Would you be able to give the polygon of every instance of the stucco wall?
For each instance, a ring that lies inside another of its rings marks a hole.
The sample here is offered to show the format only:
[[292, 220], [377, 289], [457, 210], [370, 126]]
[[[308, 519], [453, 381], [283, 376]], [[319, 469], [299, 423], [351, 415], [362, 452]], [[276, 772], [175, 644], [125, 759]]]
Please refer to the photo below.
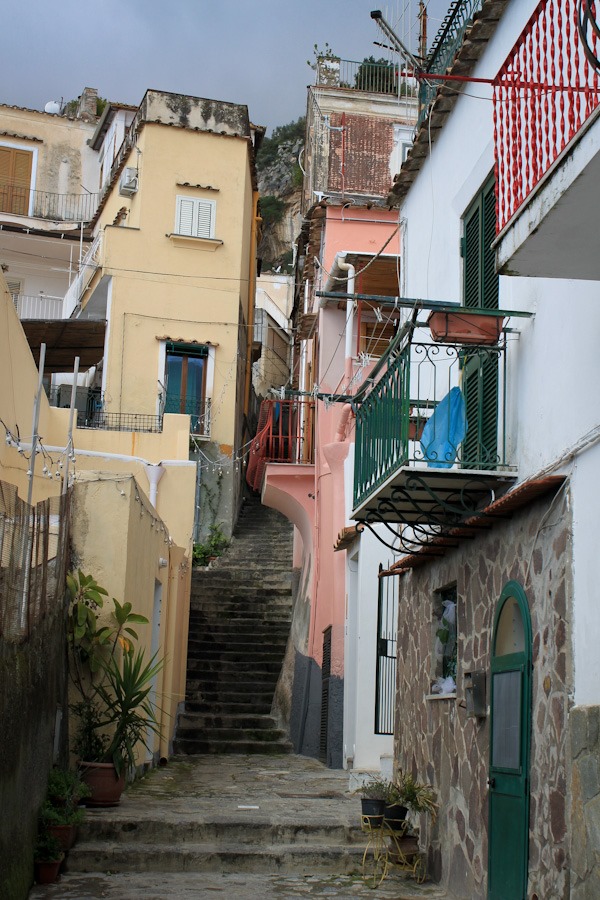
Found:
[[[570, 626], [572, 611], [570, 520], [568, 496], [564, 491], [554, 499], [542, 499], [480, 537], [449, 551], [445, 557], [400, 578], [397, 715], [396, 720], [395, 763], [436, 786], [441, 811], [430, 837], [428, 850], [431, 872], [460, 897], [479, 898], [486, 897], [489, 740], [489, 720], [465, 717], [463, 680], [464, 672], [482, 668], [487, 674], [487, 691], [489, 703], [490, 644], [494, 613], [503, 587], [511, 578], [523, 584], [531, 612], [533, 643], [532, 712], [530, 786], [529, 896], [564, 898], [569, 897], [568, 782], [568, 719], [573, 681]], [[457, 699], [428, 699], [433, 671], [432, 646], [434, 592], [455, 582], [457, 586], [458, 658]]]

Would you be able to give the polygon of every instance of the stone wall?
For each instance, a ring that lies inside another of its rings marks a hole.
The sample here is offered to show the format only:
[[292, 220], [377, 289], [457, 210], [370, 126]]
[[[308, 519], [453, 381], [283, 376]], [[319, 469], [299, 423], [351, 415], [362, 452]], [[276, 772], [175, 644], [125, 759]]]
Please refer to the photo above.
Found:
[[[510, 580], [521, 582], [527, 595], [532, 621], [533, 647], [529, 876], [528, 897], [559, 899], [569, 897], [569, 854], [567, 836], [567, 733], [572, 671], [568, 625], [570, 618], [570, 518], [565, 490], [559, 494], [542, 499], [436, 560], [403, 576], [400, 581], [398, 663], [398, 699], [395, 746], [396, 764], [433, 783], [438, 792], [441, 812], [428, 840], [431, 873], [458, 896], [473, 899], [486, 897], [489, 740], [489, 719], [467, 718], [464, 703], [463, 673], [482, 668], [487, 674], [487, 698], [489, 704], [490, 642], [495, 610], [503, 587]], [[457, 589], [458, 660], [456, 697], [428, 700], [434, 668], [432, 611], [435, 592], [456, 582]]]
[[57, 741], [59, 752], [58, 762], [66, 763], [66, 633], [65, 608], [59, 608], [33, 628], [30, 637], [22, 643], [11, 643], [0, 638], [0, 719], [2, 738], [0, 745], [0, 851], [0, 897], [10, 900], [25, 900], [33, 879], [33, 849], [36, 835], [38, 811], [45, 797], [48, 773], [53, 763], [58, 706], [63, 710], [61, 735]]
[[571, 783], [570, 797], [571, 821], [571, 870], [572, 900], [596, 900], [600, 895], [600, 708], [595, 706], [572, 707], [570, 719]]

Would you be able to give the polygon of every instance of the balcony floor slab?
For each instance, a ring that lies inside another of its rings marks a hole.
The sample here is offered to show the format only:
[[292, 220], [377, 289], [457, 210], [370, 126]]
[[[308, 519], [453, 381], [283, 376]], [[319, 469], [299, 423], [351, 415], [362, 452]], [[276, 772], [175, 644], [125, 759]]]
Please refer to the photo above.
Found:
[[352, 512], [351, 519], [360, 522], [384, 522], [417, 526], [434, 524], [443, 527], [452, 527], [487, 506], [508, 489], [517, 480], [517, 472], [513, 470], [478, 470], [462, 468], [441, 469], [418, 465], [406, 465], [401, 467], [382, 484], [377, 490]]

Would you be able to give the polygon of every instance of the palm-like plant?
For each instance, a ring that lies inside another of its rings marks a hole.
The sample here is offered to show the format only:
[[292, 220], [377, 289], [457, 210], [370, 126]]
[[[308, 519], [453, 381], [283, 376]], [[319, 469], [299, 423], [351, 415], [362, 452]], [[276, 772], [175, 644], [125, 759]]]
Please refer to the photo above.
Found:
[[112, 655], [102, 667], [106, 678], [97, 685], [96, 693], [105, 710], [100, 713], [99, 729], [110, 729], [109, 743], [103, 752], [104, 760], [113, 763], [119, 777], [124, 767], [135, 767], [135, 746], [140, 741], [148, 748], [149, 733], [160, 734], [160, 729], [156, 714], [156, 708], [149, 698], [154, 678], [161, 669], [163, 662], [156, 659], [156, 655], [145, 663], [143, 650], [130, 647], [123, 653], [122, 668]]

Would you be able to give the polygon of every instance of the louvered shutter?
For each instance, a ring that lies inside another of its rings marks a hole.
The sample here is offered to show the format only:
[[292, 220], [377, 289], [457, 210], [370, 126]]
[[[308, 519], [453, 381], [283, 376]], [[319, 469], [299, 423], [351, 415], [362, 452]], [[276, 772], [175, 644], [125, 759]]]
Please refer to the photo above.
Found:
[[[482, 351], [471, 355], [465, 360], [462, 388], [466, 403], [467, 433], [462, 448], [462, 465], [486, 469], [494, 468], [497, 462], [498, 390], [499, 383], [497, 358], [492, 352]], [[499, 288], [499, 279], [495, 271], [495, 254], [491, 245], [495, 237], [495, 200], [494, 181], [486, 185], [464, 218], [464, 303], [465, 307], [498, 308]]]
[[176, 233], [181, 235], [194, 236], [194, 199], [178, 198], [177, 209]]
[[196, 237], [211, 238], [212, 236], [212, 224], [213, 204], [208, 202], [197, 201], [197, 218]]
[[12, 165], [12, 152], [9, 148], [0, 147], [0, 211], [10, 212], [8, 187], [9, 185]]

